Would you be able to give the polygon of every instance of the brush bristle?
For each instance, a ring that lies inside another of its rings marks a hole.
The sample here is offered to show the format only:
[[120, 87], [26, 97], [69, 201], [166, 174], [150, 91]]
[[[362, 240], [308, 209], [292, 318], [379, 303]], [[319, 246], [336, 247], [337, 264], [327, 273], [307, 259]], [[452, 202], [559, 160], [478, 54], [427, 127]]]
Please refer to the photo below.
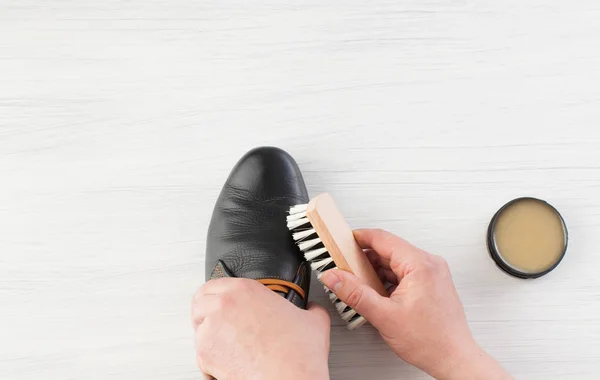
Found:
[[[334, 261], [327, 250], [313, 227], [307, 217], [307, 204], [304, 204], [291, 207], [287, 218], [287, 227], [292, 233], [293, 238], [295, 242], [304, 255], [306, 260], [310, 262], [311, 268], [318, 273], [322, 273], [330, 269], [338, 269]], [[362, 326], [366, 321], [362, 316], [343, 302], [334, 294], [325, 288], [331, 301], [340, 315], [347, 325], [349, 330]]]

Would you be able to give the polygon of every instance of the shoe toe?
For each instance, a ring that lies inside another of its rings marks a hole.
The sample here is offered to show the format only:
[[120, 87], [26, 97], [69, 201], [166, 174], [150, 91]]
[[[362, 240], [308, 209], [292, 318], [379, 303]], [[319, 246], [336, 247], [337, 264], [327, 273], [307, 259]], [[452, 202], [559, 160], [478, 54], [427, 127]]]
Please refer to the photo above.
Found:
[[299, 268], [305, 261], [294, 243], [286, 224], [286, 215], [290, 206], [308, 202], [308, 195], [300, 170], [292, 157], [281, 149], [270, 147], [261, 147], [248, 152], [235, 166], [225, 184], [215, 206], [208, 234], [206, 258], [206, 279], [210, 278], [211, 274], [218, 263], [225, 265], [228, 272], [234, 276], [254, 279], [265, 278], [275, 278], [293, 282], [298, 274]]
[[278, 148], [272, 147], [262, 147], [251, 150], [239, 161], [232, 171], [223, 189], [224, 195], [236, 196], [238, 192], [246, 193], [258, 201], [279, 202], [289, 205], [308, 201], [308, 196], [302, 175], [295, 160], [286, 152]]

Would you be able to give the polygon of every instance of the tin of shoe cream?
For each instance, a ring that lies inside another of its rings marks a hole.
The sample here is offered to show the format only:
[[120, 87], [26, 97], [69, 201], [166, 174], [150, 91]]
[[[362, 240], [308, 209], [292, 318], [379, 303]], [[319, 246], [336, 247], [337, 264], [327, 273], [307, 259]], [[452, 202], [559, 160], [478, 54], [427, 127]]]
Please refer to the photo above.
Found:
[[542, 200], [530, 197], [525, 197], [512, 200], [503, 206], [494, 216], [489, 224], [487, 236], [487, 245], [492, 258], [501, 269], [512, 276], [525, 279], [541, 277], [556, 268], [566, 254], [568, 243], [568, 231], [564, 220], [561, 215], [553, 206]]

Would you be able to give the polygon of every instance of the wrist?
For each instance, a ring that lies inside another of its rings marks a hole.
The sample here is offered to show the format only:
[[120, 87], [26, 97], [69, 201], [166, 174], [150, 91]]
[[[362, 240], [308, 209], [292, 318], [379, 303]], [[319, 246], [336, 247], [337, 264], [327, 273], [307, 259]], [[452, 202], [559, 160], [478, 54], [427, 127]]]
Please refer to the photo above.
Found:
[[446, 372], [435, 377], [441, 380], [463, 380], [467, 379], [474, 380], [508, 380], [513, 379], [502, 367], [499, 363], [484, 350], [474, 342], [469, 347], [456, 356], [446, 368]]

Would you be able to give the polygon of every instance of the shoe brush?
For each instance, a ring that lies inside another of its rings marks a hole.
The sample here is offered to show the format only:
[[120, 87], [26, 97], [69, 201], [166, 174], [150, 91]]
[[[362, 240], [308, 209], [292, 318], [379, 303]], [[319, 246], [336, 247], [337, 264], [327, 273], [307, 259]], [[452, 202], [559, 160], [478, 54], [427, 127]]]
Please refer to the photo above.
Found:
[[[297, 205], [290, 208], [287, 218], [287, 227], [292, 232], [293, 238], [313, 270], [318, 272], [318, 276], [329, 269], [338, 269], [352, 273], [380, 294], [387, 297], [388, 293], [362, 249], [355, 240], [351, 229], [336, 206], [332, 197], [326, 192], [315, 197], [307, 204]], [[362, 326], [367, 320], [339, 299], [330, 291], [326, 288], [329, 297], [350, 330]]]

